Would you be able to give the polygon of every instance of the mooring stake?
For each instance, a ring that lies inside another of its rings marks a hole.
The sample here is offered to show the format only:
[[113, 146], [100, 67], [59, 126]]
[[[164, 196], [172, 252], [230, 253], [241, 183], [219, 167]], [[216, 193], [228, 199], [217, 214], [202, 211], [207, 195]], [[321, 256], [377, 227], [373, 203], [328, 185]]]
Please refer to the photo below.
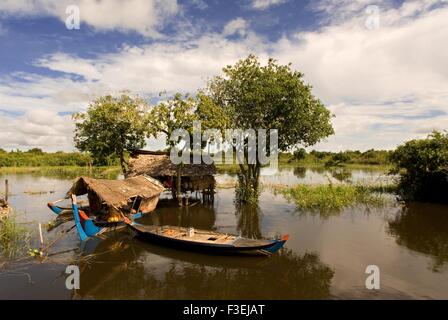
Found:
[[6, 179], [5, 182], [5, 203], [8, 204], [8, 200], [9, 186], [8, 179]]
[[43, 240], [42, 227], [41, 223], [39, 223], [39, 230], [40, 242], [41, 246], [40, 247], [40, 251], [43, 252], [43, 248], [44, 244]]

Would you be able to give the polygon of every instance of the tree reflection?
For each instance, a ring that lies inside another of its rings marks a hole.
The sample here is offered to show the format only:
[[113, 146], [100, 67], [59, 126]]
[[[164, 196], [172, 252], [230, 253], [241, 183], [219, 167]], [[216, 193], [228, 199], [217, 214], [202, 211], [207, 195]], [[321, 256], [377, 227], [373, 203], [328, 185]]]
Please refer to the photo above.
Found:
[[216, 219], [216, 214], [214, 206], [198, 203], [191, 207], [179, 207], [176, 201], [164, 201], [160, 203], [155, 211], [149, 215], [147, 215], [141, 220], [143, 224], [163, 225], [167, 225], [187, 227], [192, 227], [200, 229], [209, 230], [213, 229]]
[[81, 288], [77, 294], [82, 298], [107, 299], [125, 298], [130, 299], [321, 299], [329, 297], [331, 282], [335, 272], [320, 261], [316, 254], [306, 254], [299, 256], [287, 248], [270, 258], [239, 257], [206, 255], [171, 249], [140, 242], [135, 239], [121, 239], [118, 248], [114, 250], [118, 238], [109, 238], [99, 243], [94, 251], [84, 256], [93, 258], [83, 261], [81, 271]]
[[237, 229], [243, 237], [258, 239], [262, 238], [260, 224], [260, 219], [261, 211], [258, 204], [243, 204], [236, 202], [235, 204], [236, 214], [238, 218]]
[[299, 179], [304, 179], [306, 177], [306, 173], [307, 169], [304, 167], [294, 167], [293, 172], [294, 176], [295, 176]]
[[447, 206], [422, 203], [409, 203], [403, 207], [402, 212], [393, 220], [388, 223], [388, 228], [390, 233], [397, 238], [397, 243], [415, 251], [426, 254], [431, 256], [433, 260], [431, 268], [436, 272], [448, 262], [448, 223]]
[[352, 177], [352, 171], [348, 170], [344, 168], [334, 168], [336, 169], [332, 169], [330, 172], [333, 178], [340, 182], [350, 182]]

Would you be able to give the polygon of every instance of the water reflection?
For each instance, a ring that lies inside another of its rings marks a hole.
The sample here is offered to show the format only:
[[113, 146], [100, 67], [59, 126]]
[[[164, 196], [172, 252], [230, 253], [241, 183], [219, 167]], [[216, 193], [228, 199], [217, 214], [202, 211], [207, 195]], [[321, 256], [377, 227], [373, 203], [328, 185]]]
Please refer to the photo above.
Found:
[[333, 178], [340, 182], [351, 182], [352, 177], [352, 173], [351, 171], [344, 168], [335, 168], [330, 171]]
[[235, 210], [238, 220], [237, 225], [237, 229], [241, 236], [249, 238], [259, 239], [262, 238], [261, 230], [260, 225], [261, 221], [260, 220], [261, 211], [258, 205], [252, 204], [254, 205], [235, 203]]
[[411, 250], [426, 254], [432, 257], [432, 263], [431, 267], [433, 271], [438, 272], [448, 261], [448, 215], [446, 206], [423, 203], [411, 203], [403, 206], [402, 212], [392, 220], [388, 222], [388, 229], [389, 233], [396, 237], [399, 245], [405, 246]]
[[179, 207], [177, 203], [178, 202], [166, 200], [164, 201], [160, 201], [156, 210], [152, 213], [142, 218], [139, 222], [143, 224], [154, 225], [166, 225], [186, 227], [192, 227], [200, 229], [210, 230], [214, 229], [216, 216], [216, 212], [213, 206], [200, 203], [192, 204], [192, 207]]
[[305, 254], [300, 256], [286, 249], [271, 258], [212, 256], [182, 251], [156, 246], [120, 235], [116, 235], [97, 243], [95, 250], [85, 253], [81, 269], [81, 289], [77, 292], [78, 297], [101, 299], [113, 298], [140, 299], [320, 299], [329, 297], [331, 282], [334, 274], [333, 270], [321, 262], [316, 254]]
[[304, 179], [306, 176], [307, 169], [304, 167], [295, 167], [294, 166], [293, 171], [294, 176], [298, 178], [299, 179]]

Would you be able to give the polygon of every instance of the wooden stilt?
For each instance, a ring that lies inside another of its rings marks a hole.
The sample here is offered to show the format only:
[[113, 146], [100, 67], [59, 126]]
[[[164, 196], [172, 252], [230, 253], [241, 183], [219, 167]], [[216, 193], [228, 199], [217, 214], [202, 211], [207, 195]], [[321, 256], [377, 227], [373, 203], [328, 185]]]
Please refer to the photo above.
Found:
[[177, 182], [176, 180], [177, 188], [177, 192], [178, 204], [181, 208], [182, 207], [182, 203], [181, 188], [181, 167], [179, 166], [177, 174]]

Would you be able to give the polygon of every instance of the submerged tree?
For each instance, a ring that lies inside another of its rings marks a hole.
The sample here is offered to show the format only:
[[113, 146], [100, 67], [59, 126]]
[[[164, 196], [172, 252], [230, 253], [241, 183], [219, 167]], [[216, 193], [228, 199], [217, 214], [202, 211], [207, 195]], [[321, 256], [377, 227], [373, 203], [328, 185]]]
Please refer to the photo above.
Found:
[[[228, 66], [223, 69], [224, 75], [213, 78], [204, 92], [208, 97], [206, 103], [217, 112], [206, 114], [208, 121], [221, 125], [227, 129], [238, 129], [242, 130], [253, 129], [278, 129], [278, 151], [288, 151], [299, 146], [309, 146], [314, 144], [334, 133], [331, 123], [332, 116], [319, 99], [312, 94], [310, 86], [303, 81], [303, 74], [291, 69], [291, 65], [282, 65], [270, 58], [266, 66], [261, 65], [256, 56], [250, 55], [245, 59], [238, 62], [233, 66]], [[251, 202], [258, 198], [260, 170], [262, 165], [258, 156], [255, 163], [250, 163], [248, 154], [250, 146], [246, 138], [242, 147], [244, 151], [244, 160], [240, 162], [239, 186], [236, 191], [240, 201]], [[257, 149], [261, 146], [257, 138]], [[266, 150], [269, 155], [271, 150]]]
[[126, 152], [143, 148], [145, 144], [145, 137], [147, 136], [148, 122], [146, 115], [147, 107], [145, 102], [140, 97], [131, 97], [127, 93], [123, 93], [117, 97], [109, 95], [96, 99], [89, 107], [85, 113], [76, 113], [73, 118], [77, 121], [74, 140], [76, 148], [85, 152], [90, 152], [96, 164], [105, 164], [106, 160], [111, 157], [119, 159], [123, 174], [126, 174], [127, 169]]

